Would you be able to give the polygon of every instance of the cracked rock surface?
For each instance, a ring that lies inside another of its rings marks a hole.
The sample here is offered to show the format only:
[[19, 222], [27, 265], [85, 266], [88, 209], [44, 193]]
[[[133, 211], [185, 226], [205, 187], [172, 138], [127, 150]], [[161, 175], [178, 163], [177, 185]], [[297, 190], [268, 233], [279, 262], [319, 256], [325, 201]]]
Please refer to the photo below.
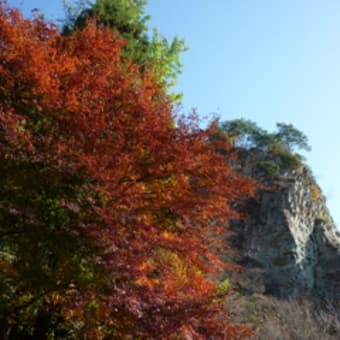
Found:
[[[340, 234], [335, 225], [326, 206], [326, 201], [310, 170], [306, 166], [302, 165], [292, 170], [280, 171], [279, 175], [266, 180], [265, 187], [259, 190], [257, 198], [247, 202], [245, 209], [249, 216], [245, 222], [235, 223], [232, 227], [236, 233], [230, 241], [238, 251], [236, 260], [247, 268], [245, 273], [241, 274], [245, 291], [269, 294], [280, 297], [289, 297], [312, 296], [340, 300]], [[257, 167], [258, 161], [262, 159], [263, 154], [249, 151], [244, 157], [243, 172], [259, 181], [266, 176]]]

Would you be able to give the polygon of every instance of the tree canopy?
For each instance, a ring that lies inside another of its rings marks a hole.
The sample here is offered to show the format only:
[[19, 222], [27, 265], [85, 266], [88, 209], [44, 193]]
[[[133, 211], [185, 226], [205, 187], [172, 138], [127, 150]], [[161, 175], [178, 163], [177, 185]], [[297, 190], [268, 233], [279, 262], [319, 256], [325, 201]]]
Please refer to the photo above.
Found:
[[216, 255], [216, 239], [210, 236], [226, 227], [228, 219], [239, 217], [233, 209], [239, 201], [253, 193], [254, 184], [233, 170], [228, 161], [234, 155], [223, 156], [214, 150], [231, 148], [228, 142], [208, 140], [216, 131], [214, 124], [203, 131], [194, 119], [174, 117], [171, 102], [164, 87], [151, 70], [141, 71], [139, 66], [127, 61], [121, 52], [125, 43], [120, 36], [90, 20], [84, 27], [69, 34], [61, 34], [55, 25], [46, 23], [41, 18], [23, 19], [20, 12], [0, 3], [0, 305], [0, 337], [4, 339], [30, 338], [35, 339], [126, 339], [169, 339], [173, 336], [191, 338], [239, 339], [251, 333], [245, 327], [228, 323], [216, 294], [216, 285], [208, 278], [221, 263]]
[[253, 121], [242, 119], [236, 119], [234, 120], [226, 121], [220, 124], [219, 129], [220, 133], [225, 133], [228, 139], [234, 146], [248, 149], [255, 148], [261, 151], [266, 155], [266, 159], [262, 161], [258, 164], [267, 174], [271, 176], [279, 174], [280, 170], [293, 169], [300, 165], [304, 157], [295, 150], [301, 150], [310, 151], [310, 147], [308, 143], [308, 139], [306, 135], [291, 124], [283, 123], [277, 123], [277, 132], [270, 133], [260, 127]]
[[[81, 29], [85, 26], [87, 21], [92, 18], [96, 19], [98, 25], [108, 27], [125, 39], [125, 44], [122, 50], [122, 55], [127, 58], [132, 60], [135, 64], [139, 65], [141, 71], [147, 70], [151, 69], [156, 78], [161, 82], [170, 90], [176, 83], [177, 77], [181, 73], [182, 67], [180, 60], [180, 54], [188, 49], [184, 40], [176, 37], [170, 42], [159, 33], [157, 29], [153, 30], [152, 34], [149, 32], [148, 23], [150, 16], [145, 15], [146, 0], [98, 0], [93, 3], [86, 1], [79, 1], [72, 4], [66, 3], [66, 19], [64, 29], [65, 34], [70, 33], [77, 29]], [[172, 94], [172, 98], [176, 101], [180, 100], [182, 94]]]
[[236, 119], [234, 120], [226, 121], [220, 124], [220, 129], [225, 132], [226, 132], [230, 139], [235, 145], [246, 148], [255, 147], [265, 150], [269, 150], [276, 145], [281, 147], [292, 153], [297, 149], [308, 151], [311, 149], [308, 143], [308, 139], [306, 135], [291, 124], [283, 123], [276, 123], [278, 132], [270, 133], [260, 127], [253, 121], [242, 119]]

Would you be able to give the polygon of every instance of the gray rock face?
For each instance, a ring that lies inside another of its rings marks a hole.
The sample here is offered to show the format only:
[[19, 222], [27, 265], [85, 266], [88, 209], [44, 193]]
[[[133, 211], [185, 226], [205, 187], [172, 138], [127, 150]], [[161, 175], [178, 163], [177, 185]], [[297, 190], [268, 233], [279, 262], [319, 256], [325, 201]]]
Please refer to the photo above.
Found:
[[[340, 299], [340, 234], [337, 230], [327, 208], [325, 199], [310, 170], [303, 165], [296, 169], [283, 171], [276, 177], [266, 181], [266, 188], [259, 190], [257, 199], [250, 201], [245, 209], [250, 215], [244, 227], [236, 224], [232, 227], [236, 232], [233, 243], [239, 252], [238, 261], [246, 267], [246, 273], [240, 281], [247, 282], [244, 288], [253, 292], [266, 293], [281, 297], [315, 296], [325, 298]], [[261, 154], [255, 155], [248, 153], [242, 170], [247, 174], [258, 179], [266, 177], [263, 172], [259, 171], [257, 164], [261, 158]]]

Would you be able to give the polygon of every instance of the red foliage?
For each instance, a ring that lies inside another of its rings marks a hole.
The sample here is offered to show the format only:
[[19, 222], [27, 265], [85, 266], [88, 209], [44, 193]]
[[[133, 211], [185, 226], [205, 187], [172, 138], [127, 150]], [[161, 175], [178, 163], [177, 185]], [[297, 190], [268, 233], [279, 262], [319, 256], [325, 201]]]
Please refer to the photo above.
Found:
[[[226, 225], [228, 219], [238, 217], [232, 207], [243, 198], [253, 193], [253, 184], [235, 172], [228, 163], [232, 156], [223, 156], [215, 151], [217, 147], [209, 138], [214, 132], [214, 126], [202, 131], [192, 119], [175, 121], [170, 104], [163, 89], [151, 74], [139, 74], [137, 67], [121, 62], [120, 50], [124, 43], [108, 30], [99, 28], [93, 23], [69, 36], [62, 36], [54, 25], [43, 23], [40, 19], [24, 20], [19, 13], [0, 6], [0, 162], [14, 161], [20, 164], [31, 164], [35, 170], [49, 168], [58, 173], [79, 178], [86, 207], [68, 198], [66, 194], [62, 201], [63, 207], [82, 217], [82, 223], [71, 228], [70, 232], [87, 238], [96, 251], [89, 259], [105, 269], [105, 288], [98, 290], [95, 282], [83, 288], [78, 286], [76, 281], [65, 276], [64, 292], [49, 292], [54, 304], [60, 303], [63, 322], [84, 321], [79, 331], [91, 338], [121, 338], [129, 334], [137, 338], [168, 338], [176, 332], [187, 339], [207, 339], [211, 336], [223, 339], [239, 339], [249, 333], [245, 328], [224, 323], [220, 318], [221, 309], [214, 299], [215, 285], [205, 277], [207, 273], [221, 264], [213, 253], [212, 227], [219, 228]], [[228, 144], [222, 146], [228, 150]]]

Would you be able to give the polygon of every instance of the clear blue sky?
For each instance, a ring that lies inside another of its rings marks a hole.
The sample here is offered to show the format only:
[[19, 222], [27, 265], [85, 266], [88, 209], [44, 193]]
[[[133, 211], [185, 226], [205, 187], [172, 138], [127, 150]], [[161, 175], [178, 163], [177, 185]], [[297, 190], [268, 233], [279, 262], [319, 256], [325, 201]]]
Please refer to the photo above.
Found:
[[[185, 38], [190, 48], [182, 58], [184, 68], [178, 84], [178, 90], [184, 93], [183, 107], [186, 112], [195, 106], [202, 116], [211, 113], [217, 113], [223, 121], [242, 117], [256, 121], [260, 126], [273, 131], [276, 122], [292, 123], [309, 137], [312, 150], [307, 156], [307, 162], [312, 169], [327, 198], [328, 205], [336, 222], [340, 227], [340, 157], [339, 153], [340, 137], [340, 0], [163, 0], [150, 0], [146, 12], [152, 16], [150, 27], [157, 27], [161, 33], [170, 38], [176, 35]], [[27, 0], [9, 0], [10, 4], [21, 7], [26, 14], [34, 7], [41, 8], [48, 18], [56, 20], [63, 17], [62, 0], [39, 1]]]

